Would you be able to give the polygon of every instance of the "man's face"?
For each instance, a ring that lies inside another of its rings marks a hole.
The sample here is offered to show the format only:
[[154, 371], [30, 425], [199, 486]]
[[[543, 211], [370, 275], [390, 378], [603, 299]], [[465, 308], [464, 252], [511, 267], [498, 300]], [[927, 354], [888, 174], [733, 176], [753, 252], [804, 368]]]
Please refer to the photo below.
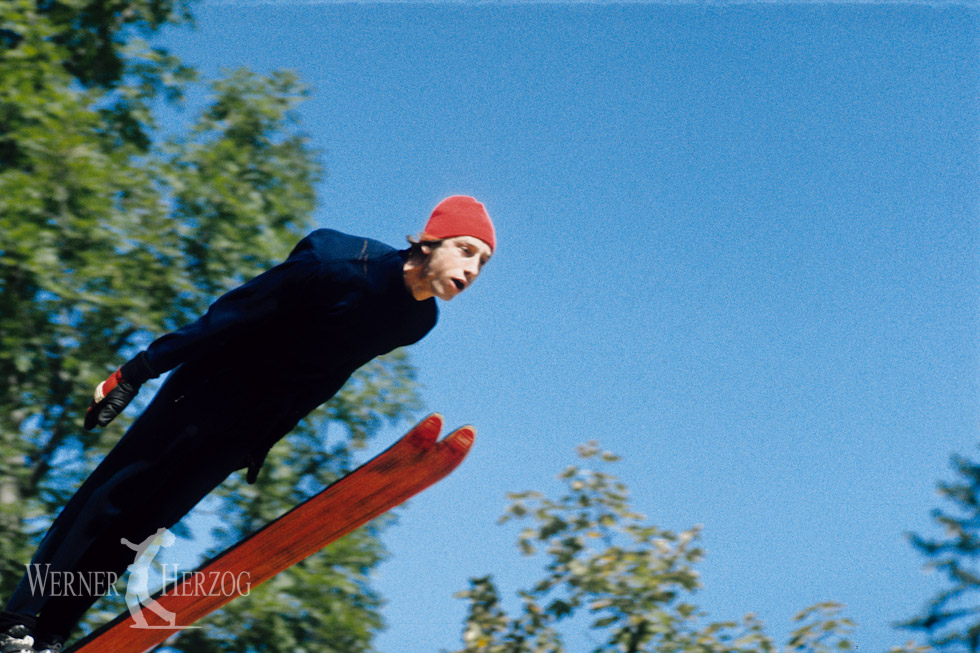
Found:
[[421, 279], [432, 295], [446, 301], [450, 300], [459, 294], [473, 283], [480, 273], [484, 264], [490, 259], [492, 252], [488, 244], [479, 239], [469, 236], [460, 236], [446, 239], [431, 252], [421, 270]]

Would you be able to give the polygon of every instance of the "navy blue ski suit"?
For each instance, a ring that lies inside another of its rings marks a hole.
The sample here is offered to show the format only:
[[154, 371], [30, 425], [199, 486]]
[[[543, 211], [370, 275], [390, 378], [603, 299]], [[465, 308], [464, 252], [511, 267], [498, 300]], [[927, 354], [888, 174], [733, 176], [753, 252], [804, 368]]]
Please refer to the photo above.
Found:
[[[138, 419], [67, 504], [46, 535], [31, 563], [49, 571], [86, 573], [96, 571], [122, 573], [133, 560], [133, 551], [120, 543], [121, 537], [139, 543], [162, 527], [170, 527], [235, 470], [247, 467], [252, 481], [270, 447], [294, 428], [303, 417], [335, 394], [359, 366], [398, 347], [415, 343], [433, 328], [438, 317], [434, 298], [417, 302], [404, 283], [403, 268], [409, 250], [397, 250], [375, 241], [321, 228], [303, 239], [284, 262], [219, 298], [198, 321], [157, 339], [139, 356], [151, 377], [176, 368]], [[38, 617], [37, 630], [64, 639], [98, 596], [34, 596], [26, 574], [7, 606], [7, 611]]]

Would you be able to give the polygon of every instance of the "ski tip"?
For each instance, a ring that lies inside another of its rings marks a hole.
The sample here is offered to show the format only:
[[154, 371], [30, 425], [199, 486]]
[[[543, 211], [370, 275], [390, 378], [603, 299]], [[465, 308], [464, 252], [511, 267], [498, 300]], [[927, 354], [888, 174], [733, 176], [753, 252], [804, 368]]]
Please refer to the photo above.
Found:
[[457, 429], [441, 441], [442, 446], [449, 447], [457, 453], [465, 455], [469, 450], [474, 442], [476, 434], [476, 429], [471, 425], [466, 425]]
[[429, 444], [433, 443], [437, 440], [443, 425], [443, 416], [438, 413], [433, 413], [425, 418], [412, 428], [407, 437], [419, 444]]

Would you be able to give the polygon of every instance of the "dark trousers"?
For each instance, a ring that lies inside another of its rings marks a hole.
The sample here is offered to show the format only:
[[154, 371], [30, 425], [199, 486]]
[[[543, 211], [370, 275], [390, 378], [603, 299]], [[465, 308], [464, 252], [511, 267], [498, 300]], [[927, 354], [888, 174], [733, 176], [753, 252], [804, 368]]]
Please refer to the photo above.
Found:
[[[122, 538], [138, 544], [164, 527], [170, 528], [231, 473], [247, 464], [247, 447], [233, 432], [235, 419], [223, 420], [202, 401], [197, 407], [172, 377], [161, 389], [148, 407], [69, 501], [46, 534], [30, 565], [39, 573], [66, 572], [63, 577], [76, 576], [96, 577], [96, 572], [110, 572], [122, 577], [123, 572], [136, 558], [134, 550], [120, 543]], [[76, 591], [32, 592], [29, 574], [25, 574], [7, 605], [8, 612], [37, 617], [37, 631], [48, 638], [64, 640], [85, 613], [100, 596]]]

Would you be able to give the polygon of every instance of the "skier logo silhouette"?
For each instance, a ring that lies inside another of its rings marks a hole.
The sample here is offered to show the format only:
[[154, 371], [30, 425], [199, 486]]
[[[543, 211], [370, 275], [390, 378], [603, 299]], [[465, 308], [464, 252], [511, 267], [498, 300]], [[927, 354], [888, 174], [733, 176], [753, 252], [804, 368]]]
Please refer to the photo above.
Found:
[[[130, 627], [145, 629], [171, 629], [178, 630], [185, 627], [176, 625], [176, 614], [166, 609], [149, 596], [149, 572], [151, 564], [161, 548], [170, 547], [176, 540], [174, 534], [165, 528], [161, 528], [138, 545], [122, 537], [120, 542], [137, 553], [134, 563], [128, 567], [130, 573], [125, 598], [129, 610], [135, 623]], [[150, 626], [143, 615], [143, 608], [151, 610], [170, 625], [164, 626]]]

